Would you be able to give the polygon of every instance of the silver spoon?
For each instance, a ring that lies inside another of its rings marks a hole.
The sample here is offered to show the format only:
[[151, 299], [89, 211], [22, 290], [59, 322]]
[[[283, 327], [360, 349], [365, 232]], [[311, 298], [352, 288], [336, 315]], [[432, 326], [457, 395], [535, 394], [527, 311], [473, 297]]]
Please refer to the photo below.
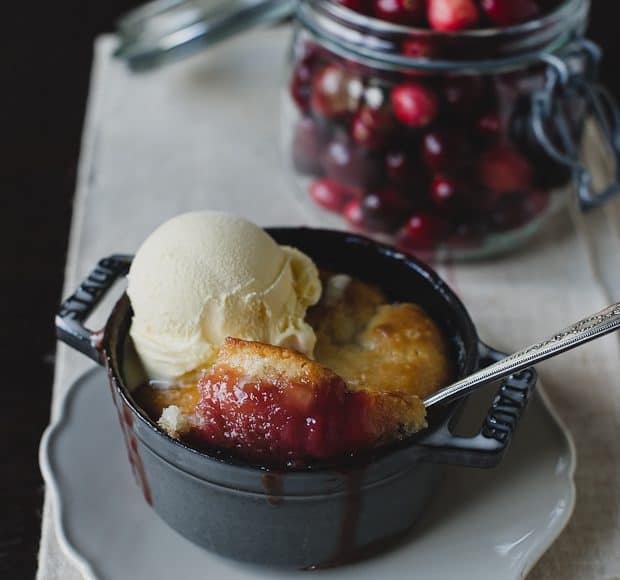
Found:
[[435, 393], [424, 400], [424, 405], [428, 408], [441, 403], [447, 403], [464, 396], [476, 389], [487, 384], [509, 376], [528, 367], [610, 333], [620, 329], [620, 302], [570, 326], [562, 331], [547, 339], [527, 347]]

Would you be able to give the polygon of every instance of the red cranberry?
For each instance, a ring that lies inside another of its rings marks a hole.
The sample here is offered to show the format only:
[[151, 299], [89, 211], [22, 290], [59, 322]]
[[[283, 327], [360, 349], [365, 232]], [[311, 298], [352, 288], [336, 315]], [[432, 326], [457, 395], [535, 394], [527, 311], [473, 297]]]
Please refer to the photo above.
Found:
[[491, 111], [484, 114], [477, 120], [475, 128], [478, 134], [485, 139], [494, 140], [500, 137], [502, 130], [502, 124], [500, 114], [496, 111]]
[[397, 227], [404, 222], [407, 216], [412, 210], [412, 203], [400, 193], [394, 189], [388, 188], [368, 195], [362, 201], [362, 210], [366, 227], [372, 230], [387, 232], [392, 231]]
[[430, 132], [425, 135], [422, 142], [422, 157], [427, 166], [435, 171], [465, 165], [469, 157], [470, 147], [462, 134], [453, 132], [445, 129]]
[[345, 219], [349, 224], [351, 226], [356, 229], [362, 229], [364, 226], [364, 215], [361, 203], [359, 200], [352, 200], [342, 209], [342, 214]]
[[316, 175], [322, 173], [321, 159], [327, 140], [327, 130], [310, 117], [304, 117], [296, 124], [292, 148], [293, 148], [293, 161], [295, 169], [303, 174]]
[[534, 171], [528, 160], [509, 144], [500, 144], [488, 150], [482, 157], [480, 168], [480, 177], [483, 184], [493, 192], [502, 193], [523, 191], [531, 188], [534, 178]]
[[432, 42], [426, 39], [414, 37], [403, 42], [401, 48], [401, 53], [405, 56], [413, 58], [432, 58], [435, 54], [435, 49]]
[[455, 114], [471, 116], [472, 112], [479, 108], [483, 97], [484, 87], [481, 77], [477, 76], [458, 76], [449, 78], [443, 83], [442, 92], [443, 97], [448, 109]]
[[317, 114], [329, 118], [339, 117], [350, 113], [356, 109], [363, 90], [360, 80], [352, 76], [344, 69], [335, 65], [328, 65], [316, 73], [313, 80], [311, 102], [312, 110]]
[[447, 212], [457, 212], [467, 206], [468, 199], [472, 195], [467, 184], [454, 177], [442, 174], [438, 174], [434, 178], [431, 184], [431, 197], [435, 206]]
[[426, 8], [424, 0], [374, 0], [373, 12], [375, 17], [387, 21], [405, 25], [413, 25], [421, 23], [424, 20]]
[[479, 14], [474, 0], [428, 0], [428, 19], [432, 29], [449, 32], [475, 27], [479, 22]]
[[448, 230], [448, 225], [443, 219], [430, 213], [420, 212], [411, 216], [405, 225], [399, 237], [399, 245], [405, 249], [414, 250], [424, 250], [433, 248], [443, 239]]
[[391, 101], [395, 116], [405, 125], [411, 127], [423, 127], [428, 125], [434, 121], [438, 112], [438, 105], [437, 98], [432, 90], [419, 83], [406, 83], [396, 86], [393, 90], [391, 96]]
[[310, 186], [309, 193], [314, 202], [320, 206], [331, 211], [341, 212], [348, 203], [353, 200], [356, 196], [355, 192], [333, 180], [327, 179], [320, 179], [314, 181]]
[[394, 120], [387, 108], [375, 109], [368, 107], [364, 107], [358, 112], [353, 120], [351, 128], [351, 134], [353, 138], [358, 144], [370, 149], [375, 149], [384, 145], [389, 137], [391, 131], [394, 127]]
[[354, 11], [359, 13], [366, 14], [370, 13], [371, 9], [371, 0], [336, 0], [337, 3], [342, 5]]
[[416, 155], [410, 151], [402, 149], [395, 149], [390, 151], [386, 154], [385, 161], [386, 170], [389, 181], [395, 185], [400, 186], [411, 186], [421, 183], [425, 177], [423, 168], [421, 168]]
[[323, 167], [327, 175], [339, 182], [354, 188], [366, 189], [371, 188], [378, 182], [381, 176], [381, 170], [376, 159], [372, 157], [365, 151], [349, 140], [338, 138], [329, 143], [323, 156]]
[[532, 0], [481, 0], [481, 6], [488, 19], [495, 25], [502, 27], [506, 27], [530, 20], [534, 19], [539, 15], [540, 10], [537, 4]]
[[294, 68], [290, 85], [290, 93], [297, 106], [303, 113], [309, 111], [312, 91], [313, 63], [313, 55], [299, 61]]

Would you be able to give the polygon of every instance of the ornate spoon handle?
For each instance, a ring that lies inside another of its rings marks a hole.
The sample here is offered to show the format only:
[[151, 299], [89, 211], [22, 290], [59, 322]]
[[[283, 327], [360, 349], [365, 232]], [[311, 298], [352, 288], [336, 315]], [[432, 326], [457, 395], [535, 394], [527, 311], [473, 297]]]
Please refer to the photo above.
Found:
[[620, 302], [598, 313], [576, 323], [546, 340], [527, 347], [435, 393], [423, 401], [427, 408], [440, 403], [446, 403], [462, 397], [481, 386], [506, 377], [542, 361], [577, 347], [585, 343], [620, 329]]

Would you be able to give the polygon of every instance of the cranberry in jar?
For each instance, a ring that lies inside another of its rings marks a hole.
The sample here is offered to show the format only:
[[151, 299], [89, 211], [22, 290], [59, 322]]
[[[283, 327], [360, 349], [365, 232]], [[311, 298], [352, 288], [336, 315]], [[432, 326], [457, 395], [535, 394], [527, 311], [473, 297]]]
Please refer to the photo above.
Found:
[[565, 203], [577, 180], [579, 197], [583, 206], [595, 205], [599, 198], [587, 189], [587, 173], [576, 158], [586, 117], [601, 108], [595, 101], [597, 92], [577, 89], [593, 82], [592, 50], [580, 38], [585, 29], [589, 7], [588, 0], [305, 0], [300, 3], [289, 75], [285, 127], [300, 195], [321, 212], [326, 225], [349, 227], [426, 257], [455, 259], [487, 256], [513, 247], [535, 233], [549, 216]]

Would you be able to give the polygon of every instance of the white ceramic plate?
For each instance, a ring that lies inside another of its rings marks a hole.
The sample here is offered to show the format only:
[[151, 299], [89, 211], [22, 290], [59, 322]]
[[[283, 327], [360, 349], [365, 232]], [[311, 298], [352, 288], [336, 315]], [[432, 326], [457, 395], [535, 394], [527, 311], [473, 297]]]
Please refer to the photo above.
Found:
[[[557, 537], [568, 521], [573, 510], [575, 491], [573, 479], [576, 457], [571, 438], [541, 394], [534, 399], [502, 465], [492, 471], [449, 467], [444, 482], [419, 524], [406, 540], [388, 552], [366, 561], [340, 568], [313, 572], [312, 577], [340, 580], [409, 580], [413, 578], [469, 580], [492, 577], [498, 580], [515, 580], [523, 577]], [[59, 418], [47, 431], [42, 441], [40, 453], [41, 467], [55, 505], [55, 526], [60, 543], [87, 578], [106, 580], [133, 579], [208, 578], [213, 580], [308, 579], [308, 572], [286, 571], [255, 567], [227, 560], [198, 548], [167, 527], [146, 504], [133, 480], [104, 371], [95, 368], [78, 380], [69, 391]], [[488, 403], [479, 399], [478, 407]]]

